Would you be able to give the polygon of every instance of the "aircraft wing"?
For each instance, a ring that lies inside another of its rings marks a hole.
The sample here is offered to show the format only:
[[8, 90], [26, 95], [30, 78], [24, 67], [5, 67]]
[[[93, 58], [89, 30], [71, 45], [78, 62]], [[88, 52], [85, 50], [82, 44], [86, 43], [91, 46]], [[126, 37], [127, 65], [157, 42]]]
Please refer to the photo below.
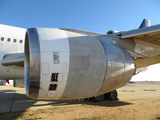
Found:
[[[122, 40], [129, 39], [133, 39], [136, 44], [137, 47], [135, 47], [135, 51], [140, 53], [139, 54], [143, 53], [142, 54], [144, 55], [145, 53], [146, 58], [142, 59], [135, 59], [134, 62], [135, 63], [137, 68], [139, 68], [155, 64], [160, 63], [160, 54], [159, 56], [160, 52], [160, 23], [159, 25], [149, 26], [141, 28], [128, 31], [122, 34], [121, 37]], [[152, 52], [149, 51], [152, 49]]]
[[143, 44], [151, 45], [152, 46], [159, 47], [160, 45], [160, 24], [158, 25], [151, 26], [147, 27], [144, 27], [139, 29], [131, 30], [122, 34], [121, 37], [121, 39], [130, 38], [134, 38], [134, 41], [138, 43], [143, 42]]
[[1, 61], [2, 65], [7, 66], [14, 65], [22, 67], [24, 67], [24, 53], [15, 53], [11, 54], [6, 54], [3, 58], [2, 63]]

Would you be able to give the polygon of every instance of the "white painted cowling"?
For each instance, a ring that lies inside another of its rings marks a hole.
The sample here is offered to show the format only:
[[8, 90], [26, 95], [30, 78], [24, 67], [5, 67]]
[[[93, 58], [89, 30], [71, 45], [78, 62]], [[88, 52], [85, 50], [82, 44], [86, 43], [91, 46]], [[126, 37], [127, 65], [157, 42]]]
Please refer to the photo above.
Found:
[[132, 58], [129, 53], [125, 50], [119, 47], [108, 42], [105, 36], [101, 40], [95, 37], [81, 34], [60, 29], [40, 28], [32, 28], [27, 30], [25, 44], [25, 77], [26, 93], [28, 97], [35, 99], [43, 99], [62, 100], [77, 99], [90, 97], [101, 94], [106, 93], [122, 86], [126, 84], [131, 78], [135, 69], [134, 64]]

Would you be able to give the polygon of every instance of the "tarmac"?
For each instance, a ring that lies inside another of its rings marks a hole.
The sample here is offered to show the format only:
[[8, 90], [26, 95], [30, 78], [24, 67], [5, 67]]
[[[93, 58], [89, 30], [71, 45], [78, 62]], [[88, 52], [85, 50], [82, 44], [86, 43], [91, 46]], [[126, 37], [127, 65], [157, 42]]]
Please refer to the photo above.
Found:
[[[12, 86], [2, 86], [1, 84], [0, 89], [0, 113], [10, 112], [23, 111], [29, 110], [44, 109], [52, 107], [62, 107], [79, 105], [93, 103], [92, 101], [75, 100], [71, 101], [55, 101], [39, 100], [35, 100], [28, 98], [25, 94], [25, 88], [16, 88]], [[157, 84], [153, 83], [130, 83], [125, 86], [121, 88], [117, 89], [119, 101], [125, 102], [126, 101], [132, 100], [149, 98], [156, 97], [160, 97], [160, 83]], [[104, 102], [108, 102], [110, 101], [106, 101]]]

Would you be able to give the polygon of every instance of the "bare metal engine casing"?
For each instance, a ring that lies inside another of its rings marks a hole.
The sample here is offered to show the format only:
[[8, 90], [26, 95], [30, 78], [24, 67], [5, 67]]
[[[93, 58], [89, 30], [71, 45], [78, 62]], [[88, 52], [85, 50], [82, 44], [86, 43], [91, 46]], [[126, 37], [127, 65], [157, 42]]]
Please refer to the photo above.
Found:
[[134, 62], [131, 55], [125, 50], [107, 41], [108, 37], [101, 39], [95, 37], [63, 30], [59, 29], [41, 28], [32, 28], [27, 30], [25, 44], [25, 51], [24, 53], [25, 57], [25, 61], [24, 65], [25, 69], [25, 79], [26, 93], [28, 97], [35, 99], [63, 100], [86, 98], [106, 93], [123, 86], [127, 84], [131, 78], [135, 70]]

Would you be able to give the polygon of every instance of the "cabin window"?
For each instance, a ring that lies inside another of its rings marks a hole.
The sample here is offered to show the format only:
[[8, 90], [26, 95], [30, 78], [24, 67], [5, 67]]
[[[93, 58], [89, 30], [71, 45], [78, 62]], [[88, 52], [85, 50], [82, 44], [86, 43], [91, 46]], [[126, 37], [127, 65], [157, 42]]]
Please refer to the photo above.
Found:
[[52, 91], [57, 89], [57, 84], [50, 84], [49, 89], [49, 91]]
[[1, 37], [1, 41], [4, 41], [4, 37]]
[[24, 41], [21, 40], [18, 42], [22, 43]]
[[18, 40], [14, 39], [13, 42], [16, 42]]
[[7, 41], [10, 42], [10, 40], [12, 39], [8, 38]]

